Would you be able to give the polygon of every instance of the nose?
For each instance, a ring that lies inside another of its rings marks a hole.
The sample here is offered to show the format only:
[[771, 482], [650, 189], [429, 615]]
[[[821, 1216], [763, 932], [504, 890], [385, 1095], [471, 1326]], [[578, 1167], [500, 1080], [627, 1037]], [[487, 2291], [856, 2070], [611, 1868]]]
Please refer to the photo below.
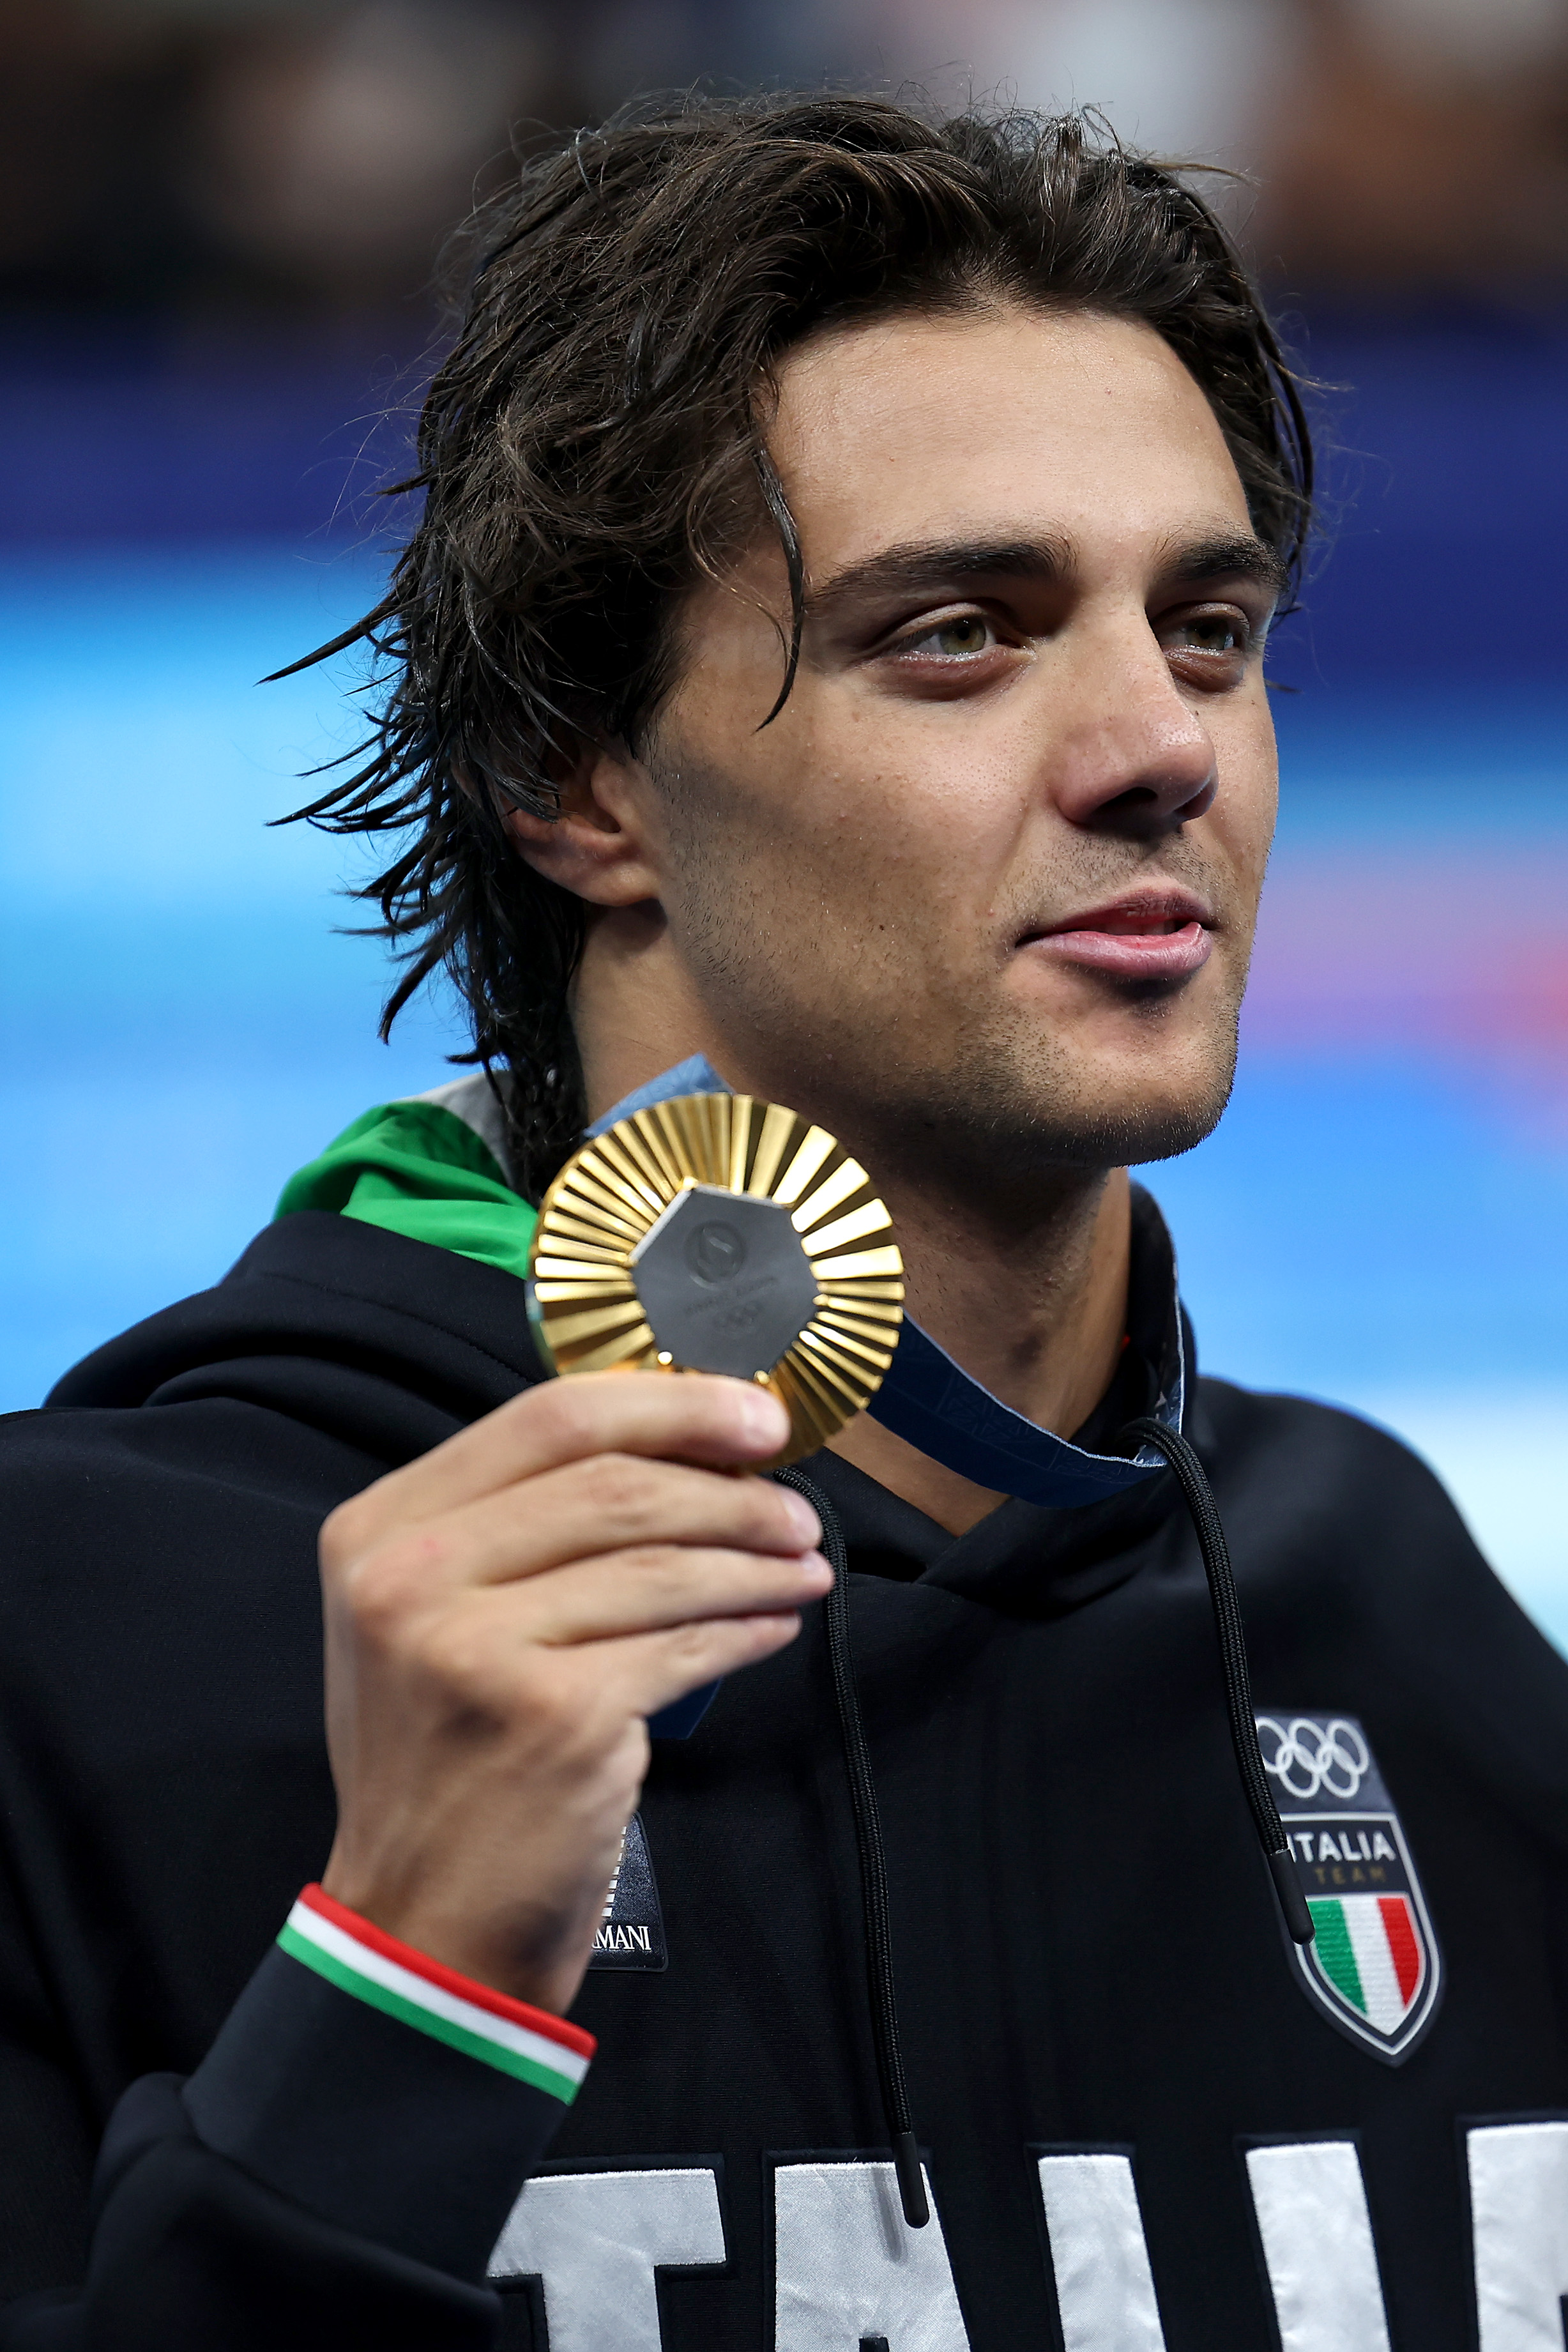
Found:
[[1181, 693], [1146, 618], [1141, 612], [1092, 633], [1069, 673], [1056, 681], [1069, 707], [1057, 706], [1051, 794], [1068, 821], [1089, 831], [1141, 838], [1157, 837], [1201, 816], [1212, 805], [1218, 788], [1215, 744], [1200, 714]]

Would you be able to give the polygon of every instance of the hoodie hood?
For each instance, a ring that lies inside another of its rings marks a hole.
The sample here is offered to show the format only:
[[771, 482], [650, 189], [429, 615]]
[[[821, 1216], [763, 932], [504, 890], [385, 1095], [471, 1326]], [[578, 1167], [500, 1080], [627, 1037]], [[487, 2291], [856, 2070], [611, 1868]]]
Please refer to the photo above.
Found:
[[278, 1217], [316, 1210], [341, 1215], [526, 1278], [538, 1211], [513, 1188], [507, 1167], [503, 1113], [489, 1081], [481, 1076], [369, 1109], [287, 1183], [277, 1204]]

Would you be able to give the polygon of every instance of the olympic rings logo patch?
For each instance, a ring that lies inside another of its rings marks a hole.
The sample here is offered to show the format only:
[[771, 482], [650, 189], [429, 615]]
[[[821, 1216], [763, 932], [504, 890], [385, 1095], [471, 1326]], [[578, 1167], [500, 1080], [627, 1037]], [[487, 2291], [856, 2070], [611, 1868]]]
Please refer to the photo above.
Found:
[[1325, 1791], [1341, 1801], [1354, 1798], [1371, 1765], [1370, 1751], [1357, 1726], [1343, 1717], [1320, 1722], [1298, 1716], [1286, 1722], [1260, 1714], [1255, 1719], [1265, 1769], [1279, 1782], [1282, 1790], [1299, 1803]]

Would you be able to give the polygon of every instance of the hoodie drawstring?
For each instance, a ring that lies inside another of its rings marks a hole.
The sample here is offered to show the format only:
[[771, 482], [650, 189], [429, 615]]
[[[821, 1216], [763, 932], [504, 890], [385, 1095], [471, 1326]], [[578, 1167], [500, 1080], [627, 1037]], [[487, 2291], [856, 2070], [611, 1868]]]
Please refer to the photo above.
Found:
[[[850, 1634], [847, 1552], [839, 1521], [826, 1496], [805, 1475], [788, 1467], [773, 1474], [816, 1508], [834, 1583], [823, 1604], [834, 1696], [848, 1771], [859, 1864], [871, 2021], [883, 2104], [904, 2221], [913, 2229], [926, 2225], [929, 2209], [907, 2093], [897, 2019], [884, 1853], [866, 1738], [861, 1716]], [[1176, 1476], [1197, 1536], [1216, 1624], [1232, 1742], [1241, 1782], [1288, 1931], [1298, 1945], [1313, 1941], [1313, 1924], [1263, 1765], [1256, 1726], [1239, 1607], [1222, 1522], [1204, 1469], [1189, 1441], [1160, 1422], [1143, 1417], [1127, 1423], [1115, 1442], [1135, 1452], [1147, 1445], [1161, 1454]]]
[[773, 1475], [813, 1505], [822, 1526], [822, 1548], [835, 1575], [823, 1606], [834, 1695], [848, 1772], [859, 1863], [871, 2019], [882, 2098], [904, 2218], [911, 2229], [925, 2226], [929, 2209], [911, 2113], [902, 2057], [892, 1956], [884, 1853], [867, 1743], [861, 1715], [850, 1638], [847, 1551], [837, 1517], [826, 1496], [804, 1475], [787, 1468]]
[[1117, 1445], [1134, 1452], [1147, 1445], [1161, 1454], [1176, 1476], [1197, 1533], [1215, 1618], [1232, 1742], [1239, 1776], [1289, 1935], [1297, 1944], [1311, 1944], [1316, 1932], [1262, 1761], [1256, 1724], [1239, 1606], [1222, 1523], [1207, 1475], [1196, 1452], [1186, 1437], [1150, 1417], [1131, 1421], [1118, 1435]]

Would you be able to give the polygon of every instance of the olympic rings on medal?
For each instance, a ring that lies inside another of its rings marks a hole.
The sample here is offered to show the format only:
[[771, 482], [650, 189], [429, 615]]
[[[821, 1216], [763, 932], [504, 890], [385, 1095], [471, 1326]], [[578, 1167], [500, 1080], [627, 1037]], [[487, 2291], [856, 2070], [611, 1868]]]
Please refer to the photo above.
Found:
[[[1356, 1726], [1343, 1718], [1333, 1718], [1324, 1725], [1299, 1716], [1284, 1725], [1273, 1717], [1260, 1715], [1256, 1722], [1265, 1769], [1279, 1781], [1283, 1791], [1298, 1801], [1309, 1800], [1323, 1790], [1342, 1801], [1356, 1796], [1371, 1763], [1370, 1752]], [[1268, 1736], [1277, 1743], [1271, 1757], [1265, 1742]]]

